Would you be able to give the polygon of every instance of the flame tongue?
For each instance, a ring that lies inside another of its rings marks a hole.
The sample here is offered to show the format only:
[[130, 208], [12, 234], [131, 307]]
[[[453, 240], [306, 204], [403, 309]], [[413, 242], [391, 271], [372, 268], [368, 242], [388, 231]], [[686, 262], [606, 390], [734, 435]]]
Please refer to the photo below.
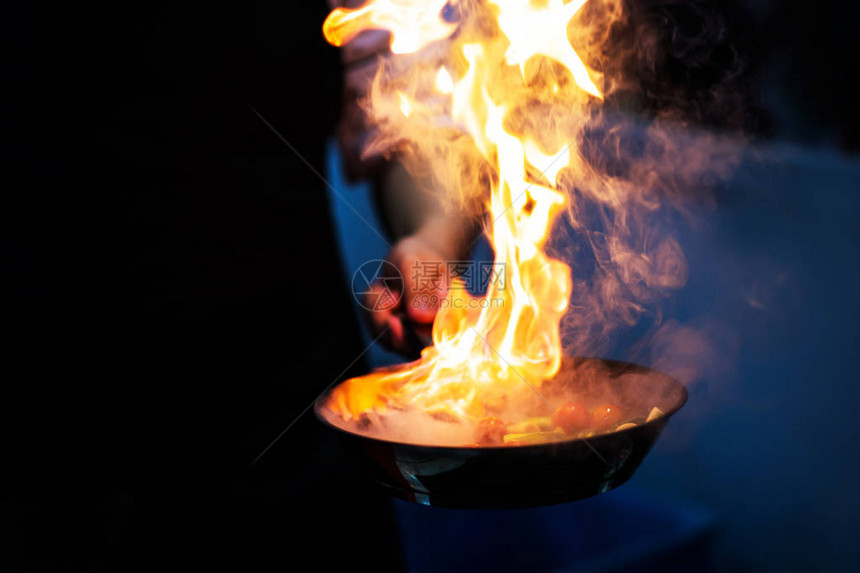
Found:
[[[440, 310], [433, 325], [433, 346], [424, 350], [419, 361], [347, 381], [334, 391], [329, 407], [348, 420], [392, 409], [412, 408], [456, 420], [473, 421], [501, 407], [503, 402], [557, 374], [561, 359], [559, 323], [566, 310], [571, 292], [570, 268], [562, 262], [548, 258], [542, 249], [555, 214], [565, 205], [565, 195], [556, 189], [557, 176], [570, 163], [572, 142], [564, 141], [548, 154], [534, 139], [518, 133], [507, 124], [514, 111], [528, 115], [531, 109], [523, 104], [523, 94], [540, 102], [557, 96], [560, 82], [551, 79], [538, 86], [526, 82], [526, 67], [535, 56], [547, 57], [567, 69], [581, 92], [602, 97], [567, 38], [567, 26], [586, 0], [575, 0], [567, 4], [560, 0], [488, 0], [496, 11], [495, 29], [461, 41], [452, 48], [467, 65], [458, 79], [452, 79], [445, 66], [435, 70], [430, 79], [438, 95], [450, 97], [447, 125], [456, 125], [466, 132], [493, 172], [487, 203], [492, 222], [488, 234], [495, 251], [495, 263], [505, 270], [504, 281], [491, 281], [485, 298], [497, 304], [469, 304], [470, 296], [462, 290], [449, 292], [449, 303]], [[385, 28], [392, 32], [392, 52], [412, 52], [433, 41], [450, 36], [454, 29], [438, 16], [446, 2], [437, 0], [376, 0], [355, 11], [334, 10], [324, 25], [327, 40], [338, 46], [366, 28]], [[413, 122], [423, 109], [421, 104], [398, 90], [397, 103], [402, 116]], [[487, 187], [487, 182], [473, 181], [470, 185]], [[406, 139], [417, 136], [408, 132], [401, 134]], [[529, 173], [541, 173], [537, 181]], [[462, 188], [448, 191], [466, 194]]]
[[498, 21], [499, 26], [510, 42], [506, 55], [507, 62], [512, 65], [518, 65], [524, 76], [526, 62], [538, 54], [558, 61], [572, 73], [577, 84], [584, 91], [598, 98], [603, 97], [590, 78], [587, 69], [570, 44], [567, 35], [567, 27], [574, 16], [588, 0], [574, 0], [566, 4], [561, 0], [548, 0], [542, 5], [536, 2], [524, 2], [520, 0], [487, 0], [499, 9]]
[[392, 34], [391, 51], [395, 54], [403, 54], [415, 52], [430, 42], [448, 37], [456, 29], [456, 25], [446, 22], [441, 14], [448, 0], [401, 1], [393, 0], [374, 0], [357, 9], [337, 8], [330, 13], [323, 25], [323, 31], [327, 41], [336, 46], [342, 46], [364, 30], [375, 29], [386, 29]]

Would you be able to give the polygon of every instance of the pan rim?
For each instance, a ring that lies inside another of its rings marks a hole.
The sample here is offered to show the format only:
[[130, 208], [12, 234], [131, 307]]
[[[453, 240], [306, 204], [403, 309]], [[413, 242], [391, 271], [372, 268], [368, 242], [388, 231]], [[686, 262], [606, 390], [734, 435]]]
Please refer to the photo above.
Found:
[[627, 429], [604, 433], [585, 438], [576, 438], [536, 444], [489, 446], [455, 446], [414, 443], [370, 436], [350, 431], [336, 425], [327, 419], [322, 412], [323, 405], [329, 395], [339, 384], [328, 389], [314, 400], [314, 414], [323, 424], [336, 431], [351, 438], [363, 440], [374, 443], [463, 454], [487, 452], [543, 450], [561, 446], [566, 447], [573, 447], [577, 444], [593, 443], [605, 439], [627, 434], [663, 424], [686, 404], [689, 394], [686, 387], [673, 376], [644, 365], [618, 360], [594, 357], [572, 356], [568, 359], [587, 361], [600, 361], [614, 367], [654, 373], [663, 376], [679, 393], [679, 397], [672, 406], [660, 416], [650, 421]]

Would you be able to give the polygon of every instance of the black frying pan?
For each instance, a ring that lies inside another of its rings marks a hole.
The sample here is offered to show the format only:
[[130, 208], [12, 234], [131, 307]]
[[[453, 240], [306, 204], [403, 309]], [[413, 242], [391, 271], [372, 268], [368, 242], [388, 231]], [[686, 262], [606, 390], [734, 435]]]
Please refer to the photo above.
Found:
[[315, 412], [318, 418], [337, 433], [361, 466], [365, 474], [391, 495], [425, 505], [484, 509], [526, 507], [574, 501], [608, 491], [624, 483], [631, 477], [659, 436], [671, 416], [683, 406], [687, 398], [687, 392], [683, 385], [667, 375], [641, 366], [615, 361], [579, 358], [566, 361], [565, 366], [599, 365], [604, 373], [598, 385], [591, 384], [586, 391], [592, 400], [601, 400], [601, 393], [617, 404], [619, 396], [625, 396], [628, 410], [635, 409], [644, 416], [655, 405], [665, 413], [661, 416], [632, 428], [587, 438], [545, 444], [478, 448], [418, 445], [384, 440], [353, 433], [337, 426], [322, 414], [329, 393], [324, 394], [316, 401]]

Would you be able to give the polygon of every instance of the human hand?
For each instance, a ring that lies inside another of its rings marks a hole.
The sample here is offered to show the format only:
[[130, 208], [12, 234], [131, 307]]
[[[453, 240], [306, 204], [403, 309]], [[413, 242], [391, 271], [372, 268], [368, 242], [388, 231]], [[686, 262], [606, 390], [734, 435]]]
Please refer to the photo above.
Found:
[[[446, 263], [449, 253], [425, 233], [420, 232], [399, 240], [385, 259], [396, 267], [402, 280], [397, 283], [376, 281], [371, 286], [364, 306], [368, 323], [374, 336], [385, 333], [381, 341], [387, 348], [411, 357], [417, 357], [422, 348], [431, 344], [432, 325], [439, 307], [446, 294]], [[372, 303], [385, 294], [394, 295], [392, 299], [398, 301], [392, 305], [380, 305]], [[427, 269], [434, 269], [428, 275]]]

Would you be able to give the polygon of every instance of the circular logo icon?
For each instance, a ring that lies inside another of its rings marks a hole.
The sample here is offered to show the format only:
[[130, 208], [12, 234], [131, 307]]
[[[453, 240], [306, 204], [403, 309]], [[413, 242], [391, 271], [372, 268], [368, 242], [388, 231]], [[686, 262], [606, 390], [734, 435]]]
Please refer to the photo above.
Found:
[[353, 275], [352, 288], [353, 295], [360, 306], [368, 311], [384, 311], [394, 308], [399, 304], [403, 289], [403, 279], [401, 273], [395, 265], [387, 261], [381, 260], [372, 260], [362, 264]]

